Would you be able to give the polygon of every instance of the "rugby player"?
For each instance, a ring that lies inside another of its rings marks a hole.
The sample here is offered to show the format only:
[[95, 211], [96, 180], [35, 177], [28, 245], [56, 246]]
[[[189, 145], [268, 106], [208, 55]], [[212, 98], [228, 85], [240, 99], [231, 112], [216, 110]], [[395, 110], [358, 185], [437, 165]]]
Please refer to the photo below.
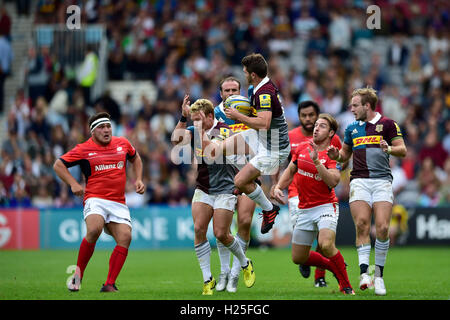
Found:
[[226, 108], [225, 113], [228, 118], [242, 123], [252, 129], [244, 131], [216, 144], [212, 144], [206, 135], [202, 135], [204, 147], [212, 147], [211, 157], [219, 157], [223, 154], [229, 155], [237, 153], [239, 146], [245, 145], [251, 148], [255, 156], [235, 175], [234, 182], [239, 194], [243, 192], [263, 209], [263, 220], [261, 226], [261, 233], [267, 233], [272, 228], [280, 209], [278, 205], [271, 203], [255, 180], [263, 174], [271, 175], [279, 169], [280, 164], [286, 160], [290, 152], [288, 129], [279, 95], [279, 91], [267, 75], [268, 71], [267, 62], [261, 54], [250, 54], [242, 59], [243, 70], [249, 84], [254, 88], [250, 98], [251, 104], [256, 109], [256, 116], [247, 116], [232, 108]]
[[[328, 152], [329, 158], [341, 162], [346, 162], [353, 153], [353, 166], [350, 179], [350, 194], [349, 198], [351, 214], [355, 224], [356, 232], [356, 245], [358, 254], [360, 270], [360, 289], [365, 290], [373, 284], [376, 295], [386, 295], [386, 289], [383, 278], [383, 273], [389, 246], [389, 228], [392, 212], [393, 199], [392, 176], [389, 161], [389, 156], [404, 157], [407, 151], [400, 128], [396, 122], [382, 115], [375, 111], [378, 99], [375, 89], [369, 88], [354, 89], [351, 99], [350, 107], [356, 121], [346, 127], [343, 147], [339, 150], [335, 147], [331, 146]], [[371, 249], [370, 232], [372, 213], [373, 212], [376, 230], [375, 249], [375, 272], [373, 281], [369, 275], [368, 271]]]
[[[237, 197], [237, 230], [236, 239], [246, 253], [250, 242], [250, 231], [256, 203], [243, 193]], [[241, 268], [238, 259], [233, 259], [232, 267], [230, 271], [230, 251], [218, 241], [217, 245], [221, 266], [221, 272], [217, 283], [216, 290], [219, 291], [227, 290], [229, 292], [236, 292], [238, 284], [240, 271]], [[218, 121], [226, 123], [235, 134], [249, 129], [249, 127], [238, 121], [227, 118], [223, 104], [228, 97], [232, 95], [239, 95], [241, 87], [240, 82], [237, 78], [230, 76], [225, 78], [221, 81], [219, 86], [220, 94], [222, 100], [220, 104], [214, 108], [215, 117]], [[233, 155], [231, 160], [237, 169], [241, 169], [245, 165], [247, 160], [245, 155]]]
[[[221, 141], [232, 134], [230, 128], [224, 123], [218, 121], [214, 116], [214, 106], [208, 99], [199, 99], [190, 107], [189, 95], [185, 95], [182, 105], [182, 117], [178, 123], [172, 136], [172, 141], [175, 145], [190, 143], [194, 151], [197, 164], [197, 170], [196, 189], [192, 201], [192, 213], [194, 224], [194, 244], [197, 257], [203, 276], [203, 295], [212, 295], [217, 282], [211, 272], [210, 261], [211, 247], [206, 235], [209, 223], [213, 218], [213, 230], [218, 243], [224, 246], [237, 258], [244, 273], [244, 283], [249, 288], [254, 285], [255, 277], [252, 261], [246, 257], [241, 245], [231, 233], [230, 228], [237, 200], [237, 196], [233, 194], [234, 188], [233, 180], [237, 170], [223, 158], [210, 162], [205, 156], [207, 151], [203, 149], [199, 133], [204, 132], [211, 141]], [[191, 116], [194, 126], [187, 127], [187, 116]]]
[[[290, 185], [296, 173], [298, 173], [296, 185], [299, 200], [298, 205], [299, 209], [292, 237], [292, 259], [294, 263], [309, 266], [315, 266], [332, 271], [339, 282], [340, 291], [345, 294], [355, 295], [349, 281], [343, 256], [335, 245], [336, 230], [339, 216], [338, 200], [333, 189], [340, 182], [340, 173], [336, 166], [336, 161], [329, 159], [326, 154], [332, 138], [337, 131], [338, 125], [335, 119], [330, 114], [320, 114], [314, 125], [313, 139], [302, 143], [296, 149], [291, 161], [278, 182], [272, 190], [272, 197], [284, 204], [284, 195], [283, 190]], [[317, 236], [319, 245], [323, 254], [310, 250], [313, 243]]]
[[[117, 278], [126, 260], [131, 239], [131, 233], [132, 227], [130, 213], [125, 201], [126, 165], [127, 161], [132, 162], [135, 179], [135, 191], [140, 194], [144, 194], [145, 186], [142, 180], [142, 161], [138, 153], [126, 138], [112, 136], [111, 119], [109, 114], [104, 111], [93, 116], [89, 120], [89, 125], [91, 136], [86, 142], [79, 144], [55, 161], [53, 168], [58, 176], [71, 187], [71, 191], [77, 196], [83, 197], [84, 207], [83, 211], [87, 232], [81, 243], [78, 255], [76, 271], [68, 284], [69, 291], [79, 291], [86, 267], [94, 251], [96, 243], [103, 229], [115, 239], [116, 244], [109, 261], [109, 269], [106, 281], [100, 292], [113, 292], [118, 290], [115, 284]], [[72, 176], [68, 168], [79, 164], [87, 182], [85, 188]]]
[[[298, 146], [302, 143], [311, 139], [313, 135], [314, 125], [320, 113], [320, 106], [315, 102], [310, 100], [306, 100], [298, 103], [298, 113], [300, 124], [299, 126], [289, 131], [289, 137], [291, 148], [291, 158], [295, 153]], [[299, 173], [294, 174], [293, 182], [289, 185], [288, 192], [288, 207], [293, 227], [295, 227], [297, 216], [299, 212], [298, 204], [299, 202], [298, 191], [296, 184], [299, 178]], [[320, 268], [316, 268], [314, 277], [315, 287], [326, 287], [327, 285], [325, 278], [325, 270]], [[299, 264], [299, 270], [303, 277], [308, 278], [310, 274], [310, 266]], [[331, 144], [340, 149], [342, 145], [337, 133], [331, 138]], [[316, 246], [316, 251], [321, 253], [320, 246]]]

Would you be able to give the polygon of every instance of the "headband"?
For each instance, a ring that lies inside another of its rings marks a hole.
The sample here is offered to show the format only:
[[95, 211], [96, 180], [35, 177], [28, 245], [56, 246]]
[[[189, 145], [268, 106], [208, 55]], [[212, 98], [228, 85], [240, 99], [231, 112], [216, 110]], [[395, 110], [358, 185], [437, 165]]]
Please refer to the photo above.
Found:
[[90, 127], [90, 131], [92, 132], [95, 128], [102, 124], [108, 123], [111, 124], [111, 122], [109, 118], [100, 118], [98, 119], [93, 122], [92, 123]]

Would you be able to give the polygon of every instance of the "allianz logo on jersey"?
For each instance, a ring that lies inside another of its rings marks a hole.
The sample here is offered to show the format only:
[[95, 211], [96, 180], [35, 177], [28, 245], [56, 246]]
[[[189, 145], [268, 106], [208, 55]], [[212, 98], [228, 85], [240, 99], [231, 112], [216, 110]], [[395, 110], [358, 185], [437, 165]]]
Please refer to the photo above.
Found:
[[298, 173], [301, 175], [311, 178], [312, 178], [318, 181], [321, 181], [322, 179], [318, 173], [315, 174], [310, 172], [305, 171], [301, 169], [298, 169]]
[[100, 171], [112, 169], [122, 169], [124, 167], [124, 163], [125, 162], [121, 161], [116, 164], [105, 164], [95, 165], [95, 171]]

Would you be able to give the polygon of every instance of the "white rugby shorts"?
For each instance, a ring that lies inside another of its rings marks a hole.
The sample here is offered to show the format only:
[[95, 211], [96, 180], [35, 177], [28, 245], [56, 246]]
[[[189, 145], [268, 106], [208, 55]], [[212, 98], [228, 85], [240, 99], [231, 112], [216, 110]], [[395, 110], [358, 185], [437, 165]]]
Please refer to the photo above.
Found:
[[270, 175], [274, 174], [278, 171], [279, 167], [288, 157], [290, 153], [290, 145], [286, 148], [281, 150], [277, 149], [271, 150], [267, 150], [264, 146], [260, 141], [259, 137], [259, 133], [254, 129], [249, 129], [238, 133], [245, 141], [250, 148], [250, 158], [249, 162], [254, 167], [260, 171], [262, 175]]
[[[117, 202], [99, 198], [92, 197], [94, 198], [88, 198], [85, 202], [83, 211], [84, 219], [86, 219], [89, 215], [94, 214], [101, 215], [104, 219], [106, 224], [111, 222], [120, 223], [126, 224], [132, 227], [130, 214], [129, 208], [124, 204]], [[104, 229], [105, 233], [110, 234], [106, 227]]]
[[321, 205], [315, 207], [304, 209], [299, 209], [298, 216], [296, 222], [295, 229], [314, 231], [319, 231], [324, 228], [330, 229], [336, 232], [337, 224], [339, 216], [339, 207], [337, 203], [329, 203]]
[[279, 169], [280, 165], [283, 164], [288, 157], [290, 153], [290, 144], [287, 148], [280, 150], [273, 150], [269, 151], [259, 144], [258, 152], [249, 162], [257, 169], [261, 172], [262, 175], [272, 175], [276, 173]]
[[379, 179], [363, 178], [355, 178], [350, 183], [350, 190], [349, 203], [354, 201], [361, 200], [367, 202], [371, 208], [375, 202], [379, 202], [384, 201], [392, 203], [394, 198], [393, 193], [392, 183], [388, 180]]
[[250, 129], [237, 133], [239, 135], [243, 138], [249, 147], [250, 149], [250, 157], [252, 157], [256, 155], [258, 151], [259, 143], [258, 134], [256, 130], [254, 129]]
[[240, 155], [232, 155], [226, 156], [226, 160], [228, 164], [232, 164], [236, 169], [240, 171], [249, 161], [251, 157], [250, 155], [238, 154]]
[[326, 228], [336, 232], [339, 215], [339, 207], [337, 203], [329, 203], [310, 208], [304, 209], [299, 209], [299, 211], [294, 229], [292, 239], [292, 243], [302, 245], [307, 245], [311, 246], [316, 238], [319, 231]]
[[223, 209], [231, 211], [234, 213], [237, 201], [237, 196], [232, 194], [208, 194], [203, 191], [199, 189], [196, 189], [191, 203], [198, 202], [204, 203], [210, 206], [214, 209]]

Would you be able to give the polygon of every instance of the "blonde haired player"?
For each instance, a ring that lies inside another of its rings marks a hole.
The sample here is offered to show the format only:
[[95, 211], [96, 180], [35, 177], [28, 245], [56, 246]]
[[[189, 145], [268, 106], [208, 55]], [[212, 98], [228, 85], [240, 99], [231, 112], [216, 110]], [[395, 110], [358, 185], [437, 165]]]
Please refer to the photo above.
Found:
[[[207, 157], [208, 150], [203, 149], [199, 134], [203, 133], [214, 142], [223, 140], [232, 133], [230, 127], [214, 118], [214, 107], [208, 99], [199, 99], [190, 107], [189, 95], [185, 95], [182, 105], [182, 117], [178, 123], [172, 136], [172, 141], [175, 145], [190, 143], [194, 151], [197, 165], [196, 189], [192, 201], [192, 215], [194, 223], [194, 247], [203, 277], [203, 295], [212, 295], [217, 282], [211, 272], [210, 261], [211, 247], [206, 235], [209, 222], [213, 219], [213, 230], [218, 242], [225, 247], [236, 256], [243, 271], [245, 285], [250, 288], [255, 284], [255, 276], [252, 261], [246, 257], [241, 245], [231, 233], [230, 228], [236, 204], [237, 198], [233, 193], [234, 185], [235, 168], [222, 157], [211, 162]], [[195, 126], [187, 127], [186, 123], [189, 115]]]
[[[386, 295], [386, 289], [383, 278], [383, 273], [389, 245], [389, 225], [391, 220], [393, 199], [392, 178], [389, 162], [389, 156], [404, 157], [407, 151], [400, 128], [396, 122], [382, 115], [375, 111], [378, 99], [375, 89], [370, 88], [361, 88], [353, 91], [351, 99], [350, 108], [355, 117], [355, 121], [346, 127], [343, 147], [340, 150], [334, 147], [330, 147], [328, 154], [330, 158], [339, 162], [345, 162], [353, 155], [353, 168], [351, 172], [350, 193], [349, 199], [351, 213], [356, 227], [356, 245], [358, 254], [360, 270], [360, 289], [365, 290], [373, 283], [376, 295]], [[372, 213], [373, 211], [376, 229], [375, 252], [375, 272], [373, 282], [368, 273], [368, 269], [371, 251], [370, 232]]]
[[[214, 108], [215, 117], [218, 121], [223, 122], [229, 126], [233, 133], [237, 133], [251, 129], [243, 123], [238, 121], [229, 119], [225, 113], [224, 102], [231, 96], [240, 94], [241, 85], [239, 80], [231, 75], [221, 80], [219, 87], [220, 96], [222, 100], [220, 104]], [[236, 239], [246, 253], [250, 242], [250, 233], [254, 211], [257, 204], [245, 194], [237, 195], [237, 228]], [[231, 269], [230, 268], [230, 260], [231, 256], [229, 250], [218, 241], [217, 246], [221, 267], [221, 272], [217, 283], [216, 290], [221, 291], [226, 290], [232, 293], [236, 292], [238, 286], [240, 270], [239, 260], [234, 257]], [[234, 155], [226, 158], [231, 160], [236, 169], [240, 170], [248, 161], [249, 156], [241, 155]]]
[[249, 84], [254, 86], [250, 99], [251, 105], [256, 109], [256, 116], [247, 116], [232, 108], [224, 110], [227, 118], [241, 122], [251, 129], [235, 135], [216, 145], [203, 135], [203, 143], [205, 147], [210, 146], [214, 149], [210, 156], [219, 156], [224, 153], [228, 155], [235, 154], [237, 148], [242, 145], [256, 145], [256, 150], [252, 149], [255, 155], [235, 176], [234, 182], [239, 193], [245, 193], [249, 198], [257, 203], [262, 209], [263, 220], [261, 226], [261, 233], [268, 233], [273, 226], [280, 209], [276, 204], [271, 203], [264, 193], [263, 189], [255, 182], [258, 177], [264, 174], [270, 175], [279, 169], [280, 164], [288, 158], [290, 151], [288, 129], [278, 89], [268, 76], [268, 65], [262, 54], [250, 54], [242, 59], [243, 70]]

